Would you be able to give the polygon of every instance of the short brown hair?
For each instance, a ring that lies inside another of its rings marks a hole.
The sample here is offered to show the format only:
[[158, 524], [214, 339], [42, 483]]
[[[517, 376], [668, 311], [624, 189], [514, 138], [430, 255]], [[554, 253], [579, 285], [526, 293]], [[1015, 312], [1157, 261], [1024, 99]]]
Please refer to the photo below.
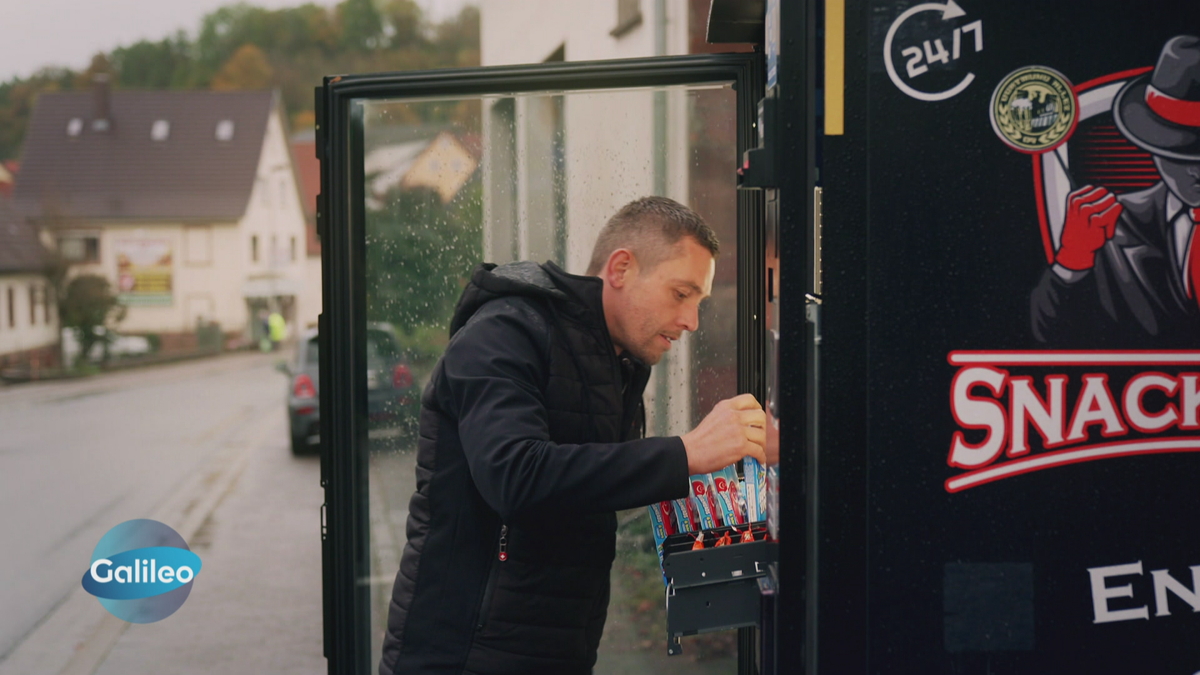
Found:
[[715, 259], [719, 254], [719, 242], [714, 231], [694, 210], [670, 198], [658, 196], [647, 196], [628, 203], [612, 216], [602, 229], [594, 246], [587, 274], [598, 275], [614, 251], [623, 247], [632, 251], [644, 269], [649, 270], [668, 258], [673, 249], [685, 236], [690, 237], [710, 252]]

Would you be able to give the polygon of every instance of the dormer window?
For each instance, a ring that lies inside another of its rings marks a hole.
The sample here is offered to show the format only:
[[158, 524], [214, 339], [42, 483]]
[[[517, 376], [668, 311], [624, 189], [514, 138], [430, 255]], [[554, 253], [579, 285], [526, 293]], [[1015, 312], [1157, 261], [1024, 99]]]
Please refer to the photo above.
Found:
[[233, 138], [234, 130], [234, 124], [232, 120], [225, 119], [218, 122], [216, 129], [215, 136], [218, 141], [229, 141]]
[[97, 118], [92, 121], [92, 129], [96, 132], [107, 132], [110, 126], [108, 118]]
[[153, 141], [163, 141], [167, 140], [169, 136], [170, 124], [168, 120], [157, 120], [152, 124], [151, 135]]
[[83, 126], [83, 122], [81, 118], [73, 118], [68, 122], [67, 131], [68, 136], [74, 137], [79, 135]]

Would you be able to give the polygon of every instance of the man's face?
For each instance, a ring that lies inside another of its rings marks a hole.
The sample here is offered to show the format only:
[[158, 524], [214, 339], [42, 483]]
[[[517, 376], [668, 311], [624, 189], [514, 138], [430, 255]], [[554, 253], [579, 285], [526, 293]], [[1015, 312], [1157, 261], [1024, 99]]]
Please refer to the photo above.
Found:
[[698, 305], [710, 295], [715, 268], [715, 262], [711, 253], [690, 237], [684, 237], [669, 253], [669, 257], [650, 270], [639, 269], [635, 260], [625, 275], [620, 287], [613, 290], [613, 303], [605, 309], [609, 326], [615, 345], [650, 365], [656, 364], [685, 330], [694, 331], [698, 328]]
[[1200, 207], [1200, 162], [1188, 162], [1155, 156], [1154, 161], [1168, 189], [1189, 207], [1193, 208]]

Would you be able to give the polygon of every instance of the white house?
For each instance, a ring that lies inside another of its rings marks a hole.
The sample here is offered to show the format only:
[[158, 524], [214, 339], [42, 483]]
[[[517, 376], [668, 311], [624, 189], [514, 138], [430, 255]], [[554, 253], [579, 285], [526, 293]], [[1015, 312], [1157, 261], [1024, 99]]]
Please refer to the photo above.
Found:
[[257, 337], [262, 325], [256, 318], [262, 310], [280, 311], [294, 327], [314, 321], [320, 305], [305, 283], [307, 248], [304, 211], [287, 137], [284, 112], [277, 92], [143, 91], [109, 91], [106, 83], [98, 82], [92, 91], [44, 94], [38, 99], [31, 118], [14, 195], [17, 210], [31, 223], [50, 233], [62, 256], [72, 264], [70, 274], [96, 273], [110, 279], [128, 313], [118, 329], [125, 333], [159, 334], [165, 347], [187, 348], [199, 322], [217, 322], [226, 336]]
[[32, 371], [55, 364], [57, 353], [58, 318], [51, 284], [46, 276], [47, 252], [36, 231], [15, 213], [7, 199], [0, 198], [0, 371], [10, 367]]

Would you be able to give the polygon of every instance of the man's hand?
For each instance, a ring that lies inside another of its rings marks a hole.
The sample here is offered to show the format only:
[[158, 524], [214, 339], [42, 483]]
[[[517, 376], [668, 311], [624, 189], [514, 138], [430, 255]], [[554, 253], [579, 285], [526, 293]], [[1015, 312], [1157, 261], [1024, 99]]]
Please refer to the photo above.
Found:
[[689, 475], [713, 472], [734, 463], [747, 456], [752, 457], [765, 464], [765, 413], [758, 401], [750, 394], [743, 394], [736, 397], [719, 402], [697, 427], [682, 436], [688, 458]]
[[1095, 252], [1114, 236], [1117, 220], [1124, 209], [1114, 195], [1104, 188], [1097, 188], [1087, 185], [1069, 194], [1067, 202], [1067, 212], [1060, 246], [1056, 259], [1057, 263], [1068, 269], [1076, 271], [1087, 270], [1093, 268]]

